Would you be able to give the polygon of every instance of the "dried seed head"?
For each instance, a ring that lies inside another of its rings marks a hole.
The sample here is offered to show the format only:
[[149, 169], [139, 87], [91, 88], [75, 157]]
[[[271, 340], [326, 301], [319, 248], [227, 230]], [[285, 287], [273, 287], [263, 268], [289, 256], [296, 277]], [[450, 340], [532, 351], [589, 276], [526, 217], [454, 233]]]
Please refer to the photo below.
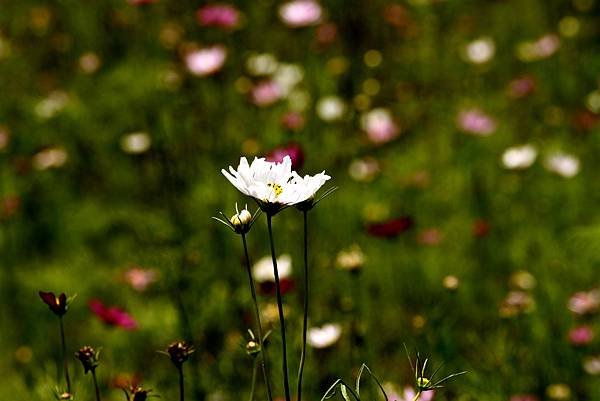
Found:
[[84, 373], [87, 374], [89, 370], [93, 372], [98, 365], [98, 358], [99, 352], [96, 352], [92, 347], [88, 346], [83, 346], [75, 355], [81, 362], [84, 368]]
[[167, 353], [173, 363], [176, 367], [180, 368], [183, 364], [195, 350], [193, 346], [184, 341], [177, 341], [172, 343], [171, 343], [167, 349]]

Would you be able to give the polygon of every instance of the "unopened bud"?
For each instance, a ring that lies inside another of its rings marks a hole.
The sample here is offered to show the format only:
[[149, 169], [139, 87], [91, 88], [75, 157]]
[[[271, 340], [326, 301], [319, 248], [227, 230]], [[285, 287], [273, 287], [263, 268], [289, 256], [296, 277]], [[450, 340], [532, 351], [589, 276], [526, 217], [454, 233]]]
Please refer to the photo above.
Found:
[[246, 347], [246, 351], [249, 355], [253, 357], [259, 354], [261, 350], [260, 348], [260, 344], [256, 341], [255, 340], [251, 340], [247, 342]]
[[98, 356], [99, 352], [96, 352], [93, 348], [88, 346], [83, 346], [75, 355], [81, 362], [84, 368], [84, 373], [87, 374], [89, 370], [93, 372], [98, 365]]
[[170, 344], [167, 350], [167, 353], [175, 366], [179, 368], [189, 357], [195, 350], [191, 345], [185, 342], [181, 341], [177, 341]]
[[237, 233], [245, 233], [249, 230], [252, 219], [252, 215], [247, 209], [243, 209], [243, 210], [231, 217], [230, 221], [234, 228]]

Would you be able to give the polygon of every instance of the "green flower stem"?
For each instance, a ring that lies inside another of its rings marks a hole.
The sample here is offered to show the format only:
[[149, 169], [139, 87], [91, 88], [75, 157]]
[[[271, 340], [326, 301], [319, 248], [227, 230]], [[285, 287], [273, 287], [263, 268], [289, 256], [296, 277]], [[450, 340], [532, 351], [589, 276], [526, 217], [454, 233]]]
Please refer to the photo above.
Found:
[[66, 357], [66, 343], [64, 329], [63, 321], [63, 317], [61, 315], [59, 318], [60, 326], [60, 330], [62, 350], [62, 356], [64, 368], [64, 372], [67, 388], [67, 392], [71, 394], [71, 385], [70, 378], [68, 370], [68, 363]]
[[253, 401], [254, 399], [257, 372], [258, 368], [258, 359], [255, 359], [253, 363], [252, 379], [250, 393], [249, 397], [249, 401]]
[[96, 401], [101, 401], [99, 389], [95, 372], [95, 369], [92, 369], [91, 371], [94, 385], [95, 389]]
[[256, 321], [258, 338], [257, 340], [259, 345], [260, 353], [261, 367], [267, 392], [268, 400], [272, 401], [272, 396], [270, 380], [267, 371], [266, 350], [263, 346], [263, 333], [258, 304], [254, 281], [252, 275], [245, 234], [241, 233], [246, 261], [246, 265], [250, 288], [254, 306], [255, 317]]
[[303, 373], [306, 355], [307, 334], [308, 316], [309, 283], [308, 262], [308, 223], [307, 218], [308, 210], [303, 210], [304, 234], [304, 311], [303, 320], [302, 343], [302, 349], [298, 373], [297, 386], [297, 401], [302, 401], [302, 383]]
[[417, 401], [419, 398], [421, 394], [421, 393], [422, 392], [418, 391], [412, 401]]
[[183, 366], [181, 363], [178, 367], [179, 379], [179, 385], [180, 401], [184, 401], [184, 381]]
[[267, 221], [273, 265], [276, 288], [276, 293], [280, 324], [281, 328], [282, 346], [282, 365], [285, 396], [285, 400], [290, 401], [289, 379], [287, 365], [287, 349], [286, 336], [285, 323], [279, 277], [276, 259], [272, 230], [272, 214], [267, 213]]

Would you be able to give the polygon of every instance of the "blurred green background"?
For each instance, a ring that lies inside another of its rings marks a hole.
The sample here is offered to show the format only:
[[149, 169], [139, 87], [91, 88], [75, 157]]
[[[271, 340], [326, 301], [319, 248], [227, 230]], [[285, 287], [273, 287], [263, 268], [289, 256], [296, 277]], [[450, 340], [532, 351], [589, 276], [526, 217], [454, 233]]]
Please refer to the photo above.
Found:
[[[104, 400], [123, 399], [114, 382], [136, 376], [164, 400], [177, 398], [177, 375], [167, 358], [155, 352], [176, 339], [191, 338], [198, 350], [186, 368], [188, 399], [227, 400], [248, 397], [252, 364], [243, 347], [253, 322], [241, 240], [210, 218], [220, 211], [233, 215], [235, 202], [256, 207], [221, 176], [220, 169], [291, 143], [304, 154], [303, 175], [326, 171], [339, 189], [310, 214], [311, 326], [339, 323], [342, 336], [327, 349], [310, 349], [305, 376], [305, 399], [318, 399], [337, 376], [351, 380], [362, 361], [400, 395], [412, 376], [402, 343], [444, 364], [442, 374], [469, 370], [435, 395], [436, 400], [600, 400], [598, 323], [600, 248], [600, 129], [597, 123], [600, 110], [600, 4], [594, 0], [439, 0], [385, 1], [335, 0], [289, 4], [273, 0], [233, 1], [220, 10], [200, 1], [54, 0], [2, 0], [0, 8], [0, 399], [53, 400], [60, 355], [57, 319], [39, 299], [38, 290], [78, 294], [65, 318], [69, 356], [86, 343], [102, 349], [98, 374]], [[291, 255], [295, 288], [286, 295], [291, 374], [294, 378], [299, 356], [301, 316], [302, 216], [291, 208], [274, 217], [277, 252]], [[138, 322], [136, 331], [103, 324], [87, 307], [92, 298], [124, 309]], [[253, 262], [269, 253], [263, 215], [247, 237]], [[70, 360], [76, 399], [93, 399], [91, 383], [74, 357]], [[277, 396], [283, 395], [279, 373], [279, 333], [275, 329], [268, 347]], [[273, 321], [274, 296], [259, 297], [266, 320]], [[257, 399], [266, 399], [260, 381]]]

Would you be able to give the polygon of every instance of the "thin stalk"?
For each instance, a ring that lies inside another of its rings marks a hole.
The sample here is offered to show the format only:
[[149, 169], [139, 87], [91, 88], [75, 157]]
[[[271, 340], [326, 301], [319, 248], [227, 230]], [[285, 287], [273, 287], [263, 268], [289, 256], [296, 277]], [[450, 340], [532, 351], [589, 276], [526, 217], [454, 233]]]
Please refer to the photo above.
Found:
[[93, 379], [93, 381], [95, 389], [96, 401], [101, 401], [99, 389], [95, 372], [95, 369], [92, 369], [91, 371]]
[[180, 397], [180, 401], [184, 401], [184, 381], [183, 366], [181, 363], [178, 367], [179, 379], [179, 387]]
[[419, 398], [421, 394], [421, 393], [422, 392], [418, 391], [412, 401], [417, 401]]
[[64, 330], [63, 319], [61, 315], [59, 318], [60, 326], [60, 330], [62, 350], [62, 357], [63, 361], [65, 378], [67, 387], [67, 392], [71, 394], [71, 385], [70, 378], [68, 370], [68, 363], [66, 357], [66, 343]]
[[258, 304], [254, 282], [252, 275], [245, 234], [241, 233], [246, 261], [246, 265], [250, 288], [254, 306], [255, 318], [257, 327], [258, 341], [260, 352], [260, 357], [261, 367], [267, 391], [268, 400], [272, 401], [271, 385], [267, 371], [266, 350], [263, 346], [263, 333]]
[[287, 365], [287, 346], [286, 339], [285, 320], [283, 310], [282, 297], [280, 287], [279, 275], [277, 266], [275, 250], [272, 231], [272, 215], [267, 212], [267, 221], [270, 243], [276, 288], [276, 293], [278, 308], [281, 331], [282, 343], [282, 365], [285, 396], [285, 400], [290, 401], [289, 379]]
[[301, 401], [302, 389], [302, 383], [303, 373], [306, 355], [307, 334], [308, 316], [309, 283], [308, 262], [308, 225], [307, 218], [308, 210], [303, 211], [304, 233], [304, 309], [303, 320], [302, 343], [302, 348], [298, 373], [297, 386], [297, 401]]
[[258, 368], [258, 359], [255, 359], [253, 365], [252, 379], [250, 393], [249, 397], [249, 401], [253, 401], [254, 399], [257, 372]]

